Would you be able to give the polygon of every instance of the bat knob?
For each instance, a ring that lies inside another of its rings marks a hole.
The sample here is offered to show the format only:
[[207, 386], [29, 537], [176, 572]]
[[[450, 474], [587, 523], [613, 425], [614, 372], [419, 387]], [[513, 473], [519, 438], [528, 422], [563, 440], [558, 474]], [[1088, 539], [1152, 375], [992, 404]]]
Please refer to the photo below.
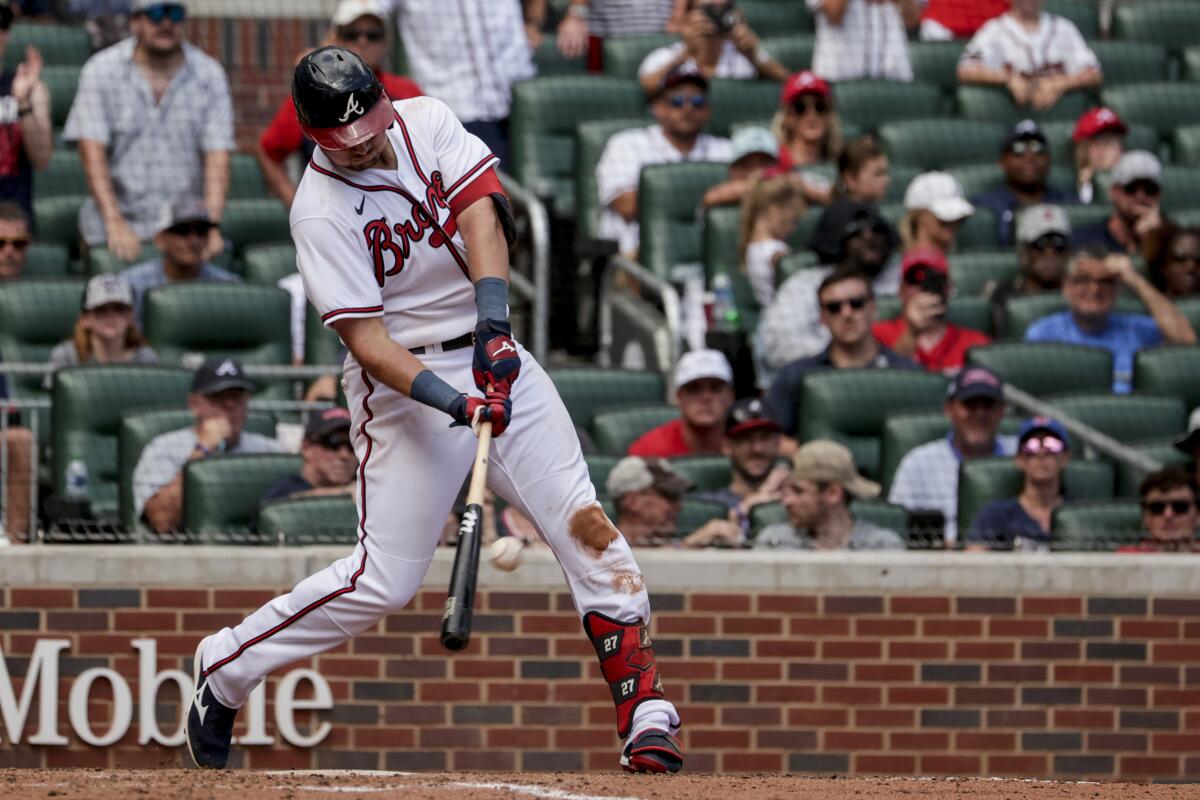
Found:
[[444, 634], [441, 639], [442, 645], [448, 650], [457, 652], [465, 649], [469, 642], [469, 635], [449, 634]]

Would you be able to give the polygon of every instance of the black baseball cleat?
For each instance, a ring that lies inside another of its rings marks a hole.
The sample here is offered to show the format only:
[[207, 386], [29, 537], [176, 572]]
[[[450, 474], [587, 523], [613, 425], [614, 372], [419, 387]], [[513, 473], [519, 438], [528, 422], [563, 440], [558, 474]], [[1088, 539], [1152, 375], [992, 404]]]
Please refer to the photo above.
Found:
[[225, 767], [229, 755], [237, 709], [230, 708], [217, 701], [207, 683], [207, 678], [203, 675], [202, 655], [205, 639], [198, 645], [194, 659], [194, 677], [196, 689], [188, 710], [186, 733], [187, 746], [192, 759], [197, 767], [208, 769], [221, 769]]
[[643, 731], [630, 739], [623, 749], [620, 760], [621, 765], [627, 772], [644, 773], [678, 773], [683, 765], [682, 747], [676, 737], [665, 731], [651, 728]]

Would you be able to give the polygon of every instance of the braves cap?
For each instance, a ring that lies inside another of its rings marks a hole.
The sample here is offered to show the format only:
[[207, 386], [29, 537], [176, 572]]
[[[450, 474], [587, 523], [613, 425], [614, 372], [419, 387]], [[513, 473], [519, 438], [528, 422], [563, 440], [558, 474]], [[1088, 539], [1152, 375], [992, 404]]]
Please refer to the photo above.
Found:
[[348, 436], [351, 425], [351, 415], [345, 408], [336, 407], [313, 413], [309, 416], [305, 427], [304, 438], [310, 441], [319, 441], [335, 433], [344, 431]]
[[737, 129], [731, 137], [732, 151], [731, 163], [735, 163], [748, 155], [760, 153], [768, 155], [773, 159], [777, 158], [779, 150], [779, 144], [775, 137], [767, 128], [756, 126], [748, 126]]
[[703, 349], [690, 351], [682, 355], [677, 363], [674, 375], [674, 388], [678, 389], [693, 381], [708, 378], [714, 378], [732, 384], [733, 380], [732, 369], [728, 360], [724, 354], [717, 350], [711, 349]]
[[388, 8], [379, 0], [342, 0], [336, 8], [331, 21], [334, 26], [345, 26], [364, 16], [373, 16], [386, 23], [388, 16]]
[[1137, 180], [1148, 180], [1157, 184], [1161, 182], [1162, 166], [1158, 158], [1146, 150], [1133, 150], [1123, 154], [1114, 167], [1111, 174], [1111, 184], [1122, 188]]
[[133, 294], [130, 285], [122, 278], [114, 274], [101, 274], [90, 279], [86, 286], [82, 306], [83, 310], [92, 310], [110, 304], [116, 303], [131, 307], [133, 303]]
[[918, 247], [905, 254], [901, 266], [901, 273], [903, 278], [907, 278], [910, 273], [921, 268], [928, 269], [948, 275], [948, 264], [944, 254], [938, 249], [931, 247]]
[[1026, 208], [1017, 216], [1016, 235], [1017, 241], [1021, 244], [1029, 244], [1048, 234], [1060, 234], [1069, 238], [1072, 232], [1069, 219], [1065, 211], [1061, 206], [1049, 204], [1040, 204]]
[[1061, 422], [1053, 418], [1045, 416], [1035, 416], [1024, 421], [1018, 430], [1018, 442], [1023, 443], [1029, 438], [1038, 434], [1050, 434], [1061, 441], [1070, 450], [1070, 440], [1068, 432]]
[[804, 70], [791, 75], [785, 83], [781, 92], [781, 105], [790, 105], [799, 97], [805, 94], [814, 94], [828, 101], [832, 95], [831, 87], [828, 82], [808, 70]]
[[1104, 132], [1113, 132], [1123, 134], [1128, 133], [1128, 127], [1120, 117], [1112, 109], [1105, 107], [1097, 107], [1089, 110], [1082, 115], [1077, 122], [1072, 134], [1072, 141], [1078, 143]]
[[709, 84], [706, 78], [698, 72], [692, 69], [676, 68], [666, 73], [660, 81], [651, 99], [657, 99], [668, 91], [682, 85], [689, 84], [694, 86], [705, 92], [709, 90]]
[[948, 387], [947, 399], [963, 401], [980, 398], [1003, 400], [1003, 384], [998, 375], [985, 367], [975, 366], [968, 366], [959, 371], [955, 378]]
[[191, 391], [198, 394], [211, 395], [233, 388], [255, 391], [256, 387], [245, 375], [241, 365], [236, 359], [213, 357], [205, 360], [194, 374]]
[[610, 472], [605, 482], [605, 487], [609, 496], [615, 499], [629, 493], [653, 488], [671, 497], [680, 497], [695, 486], [693, 482], [675, 472], [666, 459], [629, 456], [619, 461]]
[[769, 417], [761, 398], [745, 398], [734, 403], [726, 419], [725, 428], [726, 436], [732, 438], [757, 430], [765, 430], [773, 432], [782, 433], [783, 429], [773, 420]]
[[1001, 150], [1003, 154], [1008, 151], [1014, 143], [1024, 140], [1036, 140], [1048, 146], [1048, 142], [1042, 130], [1033, 119], [1024, 119], [1017, 123], [1007, 135], [1003, 141]]
[[881, 491], [880, 485], [863, 477], [856, 469], [851, 452], [842, 444], [829, 440], [814, 440], [804, 444], [793, 456], [793, 477], [798, 480], [838, 484], [848, 493], [857, 498], [870, 498], [878, 496]]

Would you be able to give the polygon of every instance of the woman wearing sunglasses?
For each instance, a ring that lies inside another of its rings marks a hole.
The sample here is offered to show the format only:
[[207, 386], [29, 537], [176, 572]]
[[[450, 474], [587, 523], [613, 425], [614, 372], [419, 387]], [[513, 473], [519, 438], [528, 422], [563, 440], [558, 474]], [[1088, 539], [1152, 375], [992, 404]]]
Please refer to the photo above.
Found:
[[1017, 497], [993, 500], [984, 506], [976, 516], [967, 537], [966, 549], [974, 551], [1003, 550], [1043, 551], [1049, 549], [1051, 538], [1050, 530], [1053, 511], [1064, 503], [1063, 474], [1070, 460], [1069, 438], [1065, 426], [1050, 417], [1034, 417], [1023, 423], [1018, 434], [1018, 448], [1014, 463], [1023, 476], [1022, 487]]
[[1200, 552], [1200, 544], [1197, 540], [1196, 531], [1200, 517], [1198, 513], [1196, 489], [1187, 470], [1180, 467], [1171, 467], [1149, 474], [1139, 487], [1142, 513], [1143, 540], [1137, 544], [1119, 547], [1118, 552]]
[[1183, 297], [1200, 294], [1200, 228], [1175, 228], [1168, 233], [1149, 263], [1149, 272], [1152, 283], [1168, 297]]
[[[14, 71], [0, 68], [0, 199], [15, 202], [31, 215], [33, 170], [44, 170], [49, 163], [53, 148], [49, 90], [40, 76], [44, 60], [36, 47], [26, 46], [23, 61], [16, 63]], [[9, 4], [0, 4], [0, 64], [4, 61], [14, 15]]]

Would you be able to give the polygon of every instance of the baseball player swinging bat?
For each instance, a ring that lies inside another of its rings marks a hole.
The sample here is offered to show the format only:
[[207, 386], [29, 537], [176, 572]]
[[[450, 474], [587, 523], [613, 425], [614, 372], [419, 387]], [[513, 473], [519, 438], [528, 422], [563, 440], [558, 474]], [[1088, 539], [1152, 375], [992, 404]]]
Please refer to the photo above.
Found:
[[492, 429], [492, 422], [483, 422], [480, 427], [476, 452], [466, 499], [466, 507], [459, 528], [459, 538], [443, 618], [440, 643], [450, 651], [462, 651], [469, 642], [478, 569], [484, 494]]

